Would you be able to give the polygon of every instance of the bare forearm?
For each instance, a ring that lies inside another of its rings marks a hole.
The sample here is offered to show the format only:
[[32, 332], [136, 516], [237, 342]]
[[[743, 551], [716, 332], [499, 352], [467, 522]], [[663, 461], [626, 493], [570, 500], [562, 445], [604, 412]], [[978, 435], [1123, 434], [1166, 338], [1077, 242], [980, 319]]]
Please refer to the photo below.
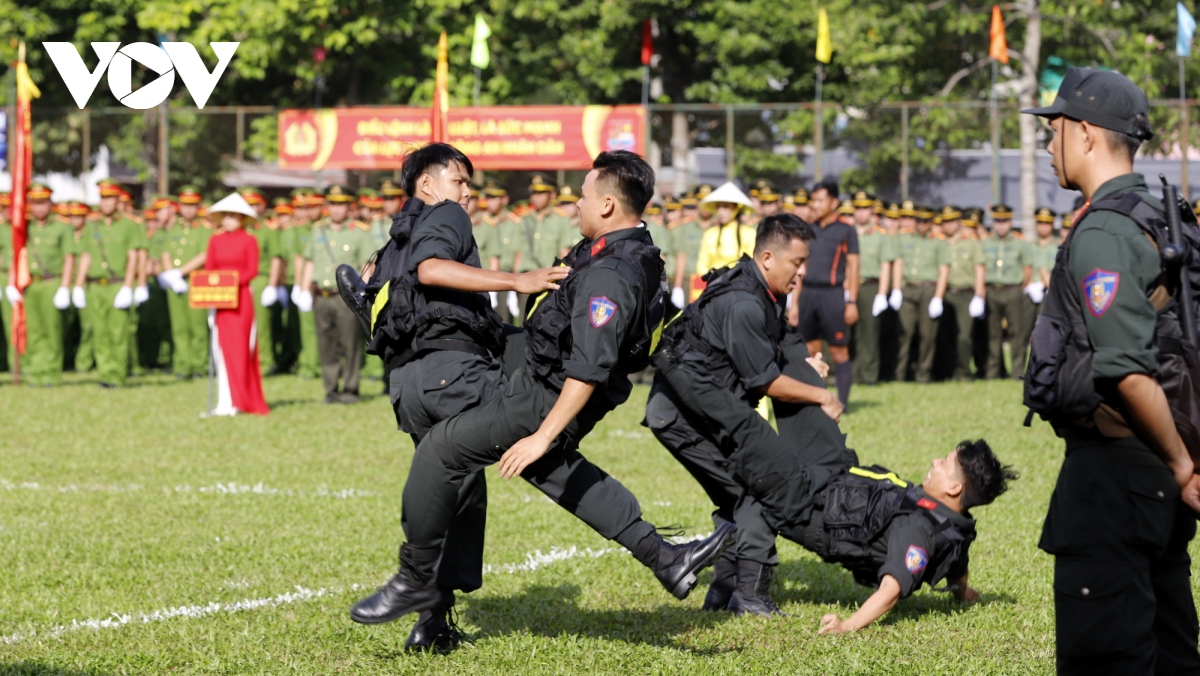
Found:
[[300, 286], [302, 290], [307, 290], [311, 284], [312, 277], [314, 270], [314, 264], [310, 261], [305, 261], [303, 268], [303, 272], [300, 276]]
[[1023, 270], [1023, 276], [1022, 287], [1028, 286], [1031, 281], [1033, 273], [1033, 269], [1032, 266], [1026, 266]]
[[305, 259], [300, 255], [293, 256], [293, 263], [292, 267], [293, 271], [293, 285], [298, 286], [303, 286], [305, 265]]
[[981, 297], [985, 297], [986, 293], [986, 269], [984, 265], [977, 265], [975, 271], [975, 295]]
[[127, 287], [132, 287], [140, 268], [138, 250], [128, 250], [127, 255], [125, 273], [123, 281], [123, 285]]
[[903, 259], [896, 259], [892, 265], [892, 288], [897, 289], [902, 288], [903, 276]]
[[881, 265], [879, 273], [879, 286], [878, 293], [886, 296], [889, 294], [891, 286], [892, 264], [890, 261], [883, 261]]
[[82, 287], [86, 281], [86, 277], [91, 261], [90, 253], [84, 253], [80, 255], [80, 264], [75, 277], [75, 286], [79, 286]]
[[791, 403], [823, 405], [833, 394], [827, 389], [806, 384], [782, 374], [768, 385], [765, 394], [772, 399]]
[[939, 275], [936, 283], [935, 294], [936, 298], [944, 298], [947, 289], [949, 269], [949, 265], [939, 266]]
[[860, 282], [860, 259], [858, 254], [847, 254], [847, 267], [844, 288], [847, 293], [849, 302], [856, 302], [857, 300]]
[[844, 630], [851, 631], [856, 631], [865, 627], [877, 620], [894, 607], [900, 596], [899, 582], [888, 574], [881, 582], [879, 589], [870, 596], [855, 613], [841, 623]]
[[419, 264], [417, 270], [418, 280], [421, 284], [469, 292], [514, 291], [515, 276], [510, 273], [493, 270], [485, 270], [453, 261], [441, 259], [428, 259]]
[[277, 286], [281, 283], [283, 275], [283, 260], [278, 257], [273, 257], [269, 266], [268, 281], [268, 286]]
[[676, 260], [676, 267], [675, 272], [674, 287], [684, 288], [686, 276], [686, 260], [687, 256], [685, 252], [678, 252]]
[[185, 276], [196, 270], [201, 269], [204, 265], [206, 258], [206, 253], [199, 253], [179, 268], [180, 273]]
[[1129, 374], [1118, 383], [1117, 388], [1130, 424], [1139, 437], [1153, 449], [1169, 465], [1188, 454], [1177, 431], [1164, 393], [1157, 381], [1145, 374]]
[[579, 413], [587, 403], [595, 389], [596, 384], [567, 378], [554, 405], [535, 433], [548, 441], [553, 441]]
[[60, 286], [67, 287], [70, 285], [71, 275], [74, 264], [74, 255], [65, 255], [64, 260], [63, 271], [61, 277]]

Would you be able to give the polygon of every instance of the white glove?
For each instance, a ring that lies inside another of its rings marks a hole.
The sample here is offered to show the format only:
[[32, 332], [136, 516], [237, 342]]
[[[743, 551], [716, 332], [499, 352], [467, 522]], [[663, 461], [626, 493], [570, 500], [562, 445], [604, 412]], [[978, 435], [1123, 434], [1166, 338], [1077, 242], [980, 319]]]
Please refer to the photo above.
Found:
[[509, 291], [507, 295], [506, 304], [510, 314], [514, 317], [520, 317], [520, 310], [518, 300], [518, 294], [514, 291]]
[[490, 301], [491, 308], [495, 310], [498, 306], [498, 293], [493, 291], [494, 292], [488, 292]]
[[181, 274], [171, 283], [171, 289], [175, 294], [180, 295], [187, 294], [189, 287], [188, 282], [184, 280]]
[[684, 290], [682, 287], [674, 287], [671, 294], [671, 302], [677, 307], [682, 308], [686, 307], [686, 298]]
[[76, 308], [81, 309], [86, 308], [86, 294], [84, 288], [76, 285], [71, 291], [71, 299], [72, 303]]
[[888, 299], [882, 294], [876, 294], [872, 303], [872, 316], [877, 317], [888, 308]]
[[9, 285], [5, 287], [5, 294], [10, 303], [15, 305], [17, 303], [22, 302], [23, 296], [19, 290], [14, 286]]
[[149, 293], [147, 285], [141, 285], [134, 288], [132, 297], [135, 304], [139, 306], [149, 300]]
[[113, 301], [113, 308], [121, 310], [127, 309], [132, 305], [133, 299], [133, 293], [131, 288], [126, 286], [121, 286]]
[[60, 286], [55, 293], [52, 301], [55, 308], [59, 310], [66, 310], [70, 305], [71, 301], [70, 296], [70, 292], [67, 287]]
[[889, 296], [888, 303], [892, 310], [898, 311], [902, 305], [903, 297], [901, 290], [897, 288], [892, 290]]
[[168, 273], [169, 271], [165, 271], [156, 275], [156, 279], [159, 287], [164, 290], [171, 288], [170, 279]]
[[306, 313], [311, 311], [313, 306], [313, 297], [311, 291], [301, 291], [298, 298], [292, 298], [297, 307], [300, 311]]
[[292, 303], [296, 305], [299, 309], [300, 305], [299, 299], [305, 291], [298, 285], [293, 285], [291, 291], [290, 296]]
[[282, 309], [287, 309], [291, 303], [288, 291], [286, 286], [281, 285], [276, 287], [277, 293], [277, 299]]
[[1034, 281], [1025, 287], [1024, 292], [1034, 304], [1039, 304], [1044, 300], [1045, 292], [1045, 287], [1043, 283], [1039, 281]]
[[[186, 293], [187, 287], [182, 274], [176, 267], [165, 271], [159, 275], [159, 286], [165, 290], [169, 289], [177, 294]], [[182, 284], [182, 292], [180, 290]]]
[[969, 304], [968, 309], [969, 315], [973, 318], [980, 318], [984, 316], [986, 307], [984, 298], [975, 294]]
[[269, 307], [275, 304], [278, 299], [278, 291], [276, 287], [268, 286], [263, 289], [260, 298], [260, 302], [263, 307]]
[[943, 300], [937, 297], [933, 297], [930, 302], [928, 308], [929, 315], [931, 319], [937, 319], [943, 314]]

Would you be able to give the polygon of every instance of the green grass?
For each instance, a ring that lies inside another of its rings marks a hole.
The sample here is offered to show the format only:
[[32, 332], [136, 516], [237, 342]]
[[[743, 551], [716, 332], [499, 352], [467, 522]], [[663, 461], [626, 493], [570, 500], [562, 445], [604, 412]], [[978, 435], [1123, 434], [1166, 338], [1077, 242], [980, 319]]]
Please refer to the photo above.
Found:
[[[1024, 475], [997, 504], [976, 511], [981, 535], [972, 549], [971, 583], [983, 592], [980, 604], [964, 608], [928, 588], [903, 601], [882, 622], [852, 636], [818, 637], [818, 618], [827, 612], [849, 613], [870, 594], [843, 571], [782, 540], [775, 595], [790, 618], [766, 620], [700, 612], [704, 586], [678, 603], [630, 556], [604, 540], [526, 484], [501, 480], [489, 469], [490, 504], [484, 589], [459, 599], [460, 621], [472, 642], [449, 656], [406, 655], [402, 648], [412, 620], [365, 628], [349, 621], [347, 608], [394, 572], [400, 538], [399, 505], [413, 446], [396, 428], [386, 397], [375, 397], [355, 407], [323, 406], [318, 382], [290, 377], [267, 380], [270, 417], [201, 420], [206, 384], [150, 376], [112, 393], [80, 379], [58, 389], [0, 387], [0, 571], [0, 638], [0, 673], [133, 674], [188, 673], [591, 673], [1033, 674], [1053, 670], [1051, 559], [1035, 548], [1044, 512], [1063, 453], [1046, 424], [1024, 429], [1018, 382], [860, 387], [843, 427], [863, 461], [884, 464], [910, 479], [923, 476], [930, 458], [943, 454], [961, 439], [983, 437]], [[709, 532], [711, 505], [690, 477], [638, 423], [648, 388], [639, 385], [629, 403], [609, 416], [584, 443], [583, 452], [639, 496], [648, 519], [659, 524], [682, 523], [690, 533]], [[210, 603], [208, 611], [148, 622], [143, 614]], [[538, 566], [524, 565], [533, 554], [569, 551], [575, 554]], [[269, 600], [234, 613], [226, 603]], [[112, 620], [106, 628], [72, 625], [87, 620]]]

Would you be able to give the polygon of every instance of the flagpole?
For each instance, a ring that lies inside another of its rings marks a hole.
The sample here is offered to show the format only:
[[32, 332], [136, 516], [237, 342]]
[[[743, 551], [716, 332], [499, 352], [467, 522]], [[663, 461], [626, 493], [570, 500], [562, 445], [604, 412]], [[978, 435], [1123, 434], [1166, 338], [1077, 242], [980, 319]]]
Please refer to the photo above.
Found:
[[1179, 64], [1179, 80], [1182, 130], [1181, 131], [1181, 180], [1182, 192], [1184, 199], [1189, 199], [1189, 160], [1188, 156], [1189, 140], [1189, 116], [1187, 104], [1185, 82], [1185, 69], [1184, 58], [1181, 54], [1178, 58]]
[[474, 67], [474, 106], [478, 107], [480, 104], [481, 76], [481, 71], [479, 67]]
[[999, 204], [1001, 200], [1000, 171], [1000, 133], [996, 91], [998, 80], [998, 62], [992, 58], [992, 84], [990, 95], [991, 136], [992, 154], [992, 205]]
[[816, 69], [816, 84], [814, 138], [814, 181], [818, 182], [823, 180], [823, 136], [822, 97], [822, 84], [824, 71], [823, 64], [818, 62]]
[[649, 65], [643, 65], [642, 106], [648, 106], [649, 100], [650, 70]]

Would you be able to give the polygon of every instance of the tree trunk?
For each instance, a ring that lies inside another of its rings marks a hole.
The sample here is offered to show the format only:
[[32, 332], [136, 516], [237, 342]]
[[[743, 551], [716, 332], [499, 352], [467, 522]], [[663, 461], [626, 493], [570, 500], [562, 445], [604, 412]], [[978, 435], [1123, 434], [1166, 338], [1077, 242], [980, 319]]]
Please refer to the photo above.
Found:
[[674, 171], [674, 195], [678, 197], [683, 195], [687, 191], [689, 183], [688, 166], [687, 160], [690, 142], [690, 138], [686, 113], [681, 111], [674, 111], [672, 117], [671, 152], [672, 164]]
[[[1020, 219], [1026, 230], [1032, 230], [1037, 199], [1037, 119], [1031, 115], [1020, 115], [1019, 123], [1021, 148], [1020, 165]], [[1040, 57], [1041, 35], [1041, 18], [1038, 0], [1023, 0], [1021, 6], [1027, 20], [1022, 56], [1024, 61], [1020, 85], [1019, 103], [1021, 109], [1035, 107], [1037, 103], [1038, 69]]]

